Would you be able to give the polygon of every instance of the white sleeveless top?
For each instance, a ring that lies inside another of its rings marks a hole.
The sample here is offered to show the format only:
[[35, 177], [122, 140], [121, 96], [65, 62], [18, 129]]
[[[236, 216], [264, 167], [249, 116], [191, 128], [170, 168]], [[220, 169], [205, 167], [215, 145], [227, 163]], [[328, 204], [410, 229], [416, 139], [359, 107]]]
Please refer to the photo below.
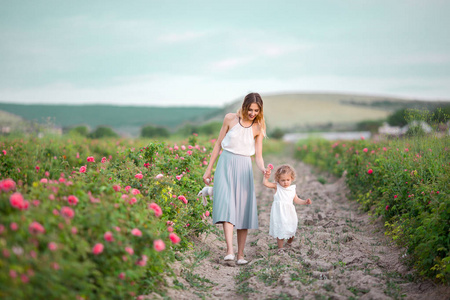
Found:
[[221, 145], [224, 150], [231, 152], [235, 154], [246, 156], [251, 156], [255, 154], [255, 140], [253, 134], [252, 126], [247, 127], [243, 127], [240, 123], [240, 118], [237, 124], [230, 129], [222, 141]]

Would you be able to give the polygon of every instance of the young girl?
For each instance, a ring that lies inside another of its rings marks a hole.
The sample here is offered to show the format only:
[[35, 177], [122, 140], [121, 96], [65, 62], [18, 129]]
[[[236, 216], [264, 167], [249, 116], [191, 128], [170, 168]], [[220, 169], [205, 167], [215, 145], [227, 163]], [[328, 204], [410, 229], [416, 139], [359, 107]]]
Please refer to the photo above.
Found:
[[296, 193], [296, 185], [291, 185], [296, 176], [295, 171], [290, 165], [282, 165], [275, 172], [275, 183], [269, 182], [270, 170], [264, 174], [263, 184], [267, 187], [277, 190], [274, 196], [274, 201], [272, 205], [270, 217], [270, 226], [269, 235], [277, 239], [278, 249], [279, 254], [283, 252], [283, 248], [284, 240], [287, 239], [286, 248], [291, 247], [296, 232], [298, 221], [297, 214], [293, 203], [300, 204], [300, 205], [311, 204], [311, 199], [301, 200]]

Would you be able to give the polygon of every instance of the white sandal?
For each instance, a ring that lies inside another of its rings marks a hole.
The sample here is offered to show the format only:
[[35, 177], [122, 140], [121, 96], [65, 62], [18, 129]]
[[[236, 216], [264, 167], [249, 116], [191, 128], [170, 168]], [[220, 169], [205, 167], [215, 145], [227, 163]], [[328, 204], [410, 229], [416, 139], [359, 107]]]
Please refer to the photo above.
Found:
[[224, 257], [224, 261], [234, 261], [235, 257], [235, 255], [233, 254], [229, 254]]
[[248, 263], [248, 261], [244, 259], [238, 259], [236, 263], [238, 265], [244, 265]]

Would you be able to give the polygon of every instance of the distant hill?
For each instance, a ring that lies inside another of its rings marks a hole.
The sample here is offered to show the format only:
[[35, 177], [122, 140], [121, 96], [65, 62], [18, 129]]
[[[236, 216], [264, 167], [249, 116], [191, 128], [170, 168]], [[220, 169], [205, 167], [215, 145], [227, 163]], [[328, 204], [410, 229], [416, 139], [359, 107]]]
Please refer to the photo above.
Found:
[[109, 126], [121, 133], [127, 133], [128, 135], [137, 136], [141, 127], [145, 125], [150, 124], [157, 126], [162, 126], [173, 129], [186, 122], [201, 122], [216, 114], [219, 109], [212, 107], [196, 107], [192, 106], [182, 107], [148, 107], [126, 106], [94, 105], [24, 105], [18, 104], [0, 103], [0, 110], [14, 114], [27, 120], [34, 121], [41, 123], [51, 123], [62, 128], [78, 125], [86, 125], [93, 129], [101, 125]]
[[[267, 124], [269, 128], [276, 128], [289, 129], [294, 131], [301, 129], [312, 129], [326, 125], [330, 125], [336, 127], [345, 126], [349, 126], [361, 121], [384, 119], [393, 112], [399, 109], [406, 108], [426, 108], [431, 110], [444, 105], [450, 105], [450, 102], [417, 100], [412, 100], [400, 98], [374, 96], [343, 94], [308, 93], [300, 94], [284, 94], [262, 95], [264, 103], [264, 113]], [[218, 114], [211, 119], [218, 120], [227, 112], [233, 112], [238, 110], [243, 100], [237, 100], [223, 108]]]

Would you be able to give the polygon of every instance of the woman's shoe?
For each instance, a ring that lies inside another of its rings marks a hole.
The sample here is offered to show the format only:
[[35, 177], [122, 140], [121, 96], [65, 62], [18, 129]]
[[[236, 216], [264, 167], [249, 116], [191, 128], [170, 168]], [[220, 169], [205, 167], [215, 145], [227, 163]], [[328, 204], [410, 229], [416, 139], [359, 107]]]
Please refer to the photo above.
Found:
[[238, 259], [236, 263], [238, 265], [244, 265], [248, 263], [248, 261], [244, 259]]
[[233, 254], [229, 254], [225, 256], [224, 259], [226, 261], [234, 261], [235, 257], [235, 255]]

